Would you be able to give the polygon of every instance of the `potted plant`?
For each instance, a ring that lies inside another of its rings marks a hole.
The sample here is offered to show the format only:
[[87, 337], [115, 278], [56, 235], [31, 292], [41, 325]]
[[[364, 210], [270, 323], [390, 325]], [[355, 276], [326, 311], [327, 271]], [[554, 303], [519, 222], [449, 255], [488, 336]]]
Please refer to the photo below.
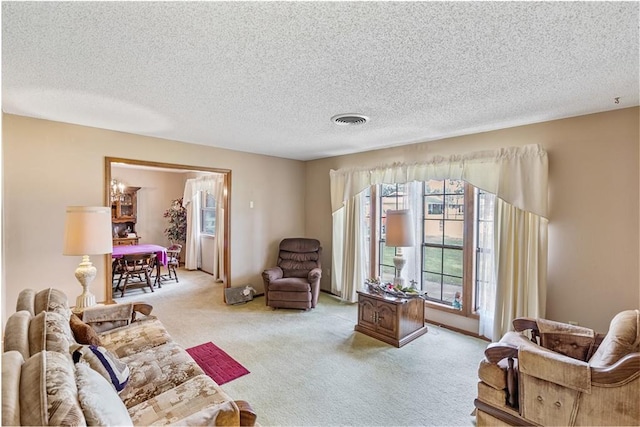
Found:
[[163, 231], [172, 244], [175, 243], [183, 244], [186, 242], [187, 224], [187, 209], [182, 205], [183, 199], [181, 198], [172, 201], [171, 207], [164, 212], [163, 217], [168, 219], [170, 225]]

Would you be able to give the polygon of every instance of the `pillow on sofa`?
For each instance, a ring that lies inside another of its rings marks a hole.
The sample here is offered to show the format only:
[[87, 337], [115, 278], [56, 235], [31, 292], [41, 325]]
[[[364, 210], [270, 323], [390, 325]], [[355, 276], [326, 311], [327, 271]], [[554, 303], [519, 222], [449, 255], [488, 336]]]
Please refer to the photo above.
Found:
[[123, 363], [112, 353], [103, 347], [92, 345], [83, 345], [73, 351], [73, 360], [75, 364], [82, 360], [89, 364], [90, 367], [101, 375], [111, 383], [116, 391], [119, 392], [123, 390], [129, 379], [129, 368]]
[[75, 339], [78, 344], [89, 345], [101, 346], [101, 342], [97, 333], [92, 327], [82, 321], [76, 314], [72, 314], [70, 320], [70, 326], [73, 333]]
[[97, 372], [92, 369], [89, 365], [81, 361], [75, 365], [76, 373], [76, 381], [78, 389], [78, 398], [88, 426], [133, 426], [132, 421], [124, 404], [109, 382]]

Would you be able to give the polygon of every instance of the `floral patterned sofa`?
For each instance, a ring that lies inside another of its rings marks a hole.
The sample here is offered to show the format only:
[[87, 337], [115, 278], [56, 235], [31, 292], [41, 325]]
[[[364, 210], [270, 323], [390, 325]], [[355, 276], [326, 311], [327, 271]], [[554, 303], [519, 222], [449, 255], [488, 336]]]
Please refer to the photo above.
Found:
[[16, 311], [6, 322], [2, 360], [2, 425], [255, 425], [256, 415], [245, 401], [233, 401], [195, 362], [183, 348], [173, 341], [159, 320], [150, 315], [151, 307], [144, 304], [119, 304], [93, 307], [82, 312], [82, 320], [71, 313], [64, 292], [51, 288], [37, 292], [30, 289], [22, 291], [18, 299]]

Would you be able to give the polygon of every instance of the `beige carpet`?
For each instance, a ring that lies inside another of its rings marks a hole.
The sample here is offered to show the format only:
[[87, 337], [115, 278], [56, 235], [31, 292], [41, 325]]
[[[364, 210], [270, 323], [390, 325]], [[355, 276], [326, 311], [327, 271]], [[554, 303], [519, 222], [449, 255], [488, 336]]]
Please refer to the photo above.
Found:
[[455, 425], [473, 425], [474, 418], [470, 416], [476, 392], [477, 367], [487, 343], [431, 325], [427, 334], [399, 349], [354, 331], [357, 315], [357, 306], [343, 303], [327, 294], [322, 294], [317, 308], [308, 312], [292, 310], [274, 310], [265, 306], [264, 296], [242, 305], [228, 306], [223, 303], [223, 288], [206, 273], [179, 270], [180, 283], [168, 282], [153, 293], [139, 289], [130, 291], [121, 301], [146, 301], [154, 306], [154, 311], [177, 342], [187, 348], [211, 341], [246, 367], [251, 373], [225, 384], [222, 388], [233, 398], [247, 400], [257, 412], [259, 423], [264, 426], [311, 426], [344, 425], [362, 426]]

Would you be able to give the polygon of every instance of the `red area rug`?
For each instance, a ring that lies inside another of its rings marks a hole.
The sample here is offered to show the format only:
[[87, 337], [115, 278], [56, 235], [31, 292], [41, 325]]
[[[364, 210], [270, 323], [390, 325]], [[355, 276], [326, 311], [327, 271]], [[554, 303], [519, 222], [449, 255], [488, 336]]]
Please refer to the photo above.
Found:
[[221, 385], [249, 373], [248, 370], [222, 350], [210, 342], [190, 348], [186, 350], [207, 375], [211, 377], [218, 385]]

